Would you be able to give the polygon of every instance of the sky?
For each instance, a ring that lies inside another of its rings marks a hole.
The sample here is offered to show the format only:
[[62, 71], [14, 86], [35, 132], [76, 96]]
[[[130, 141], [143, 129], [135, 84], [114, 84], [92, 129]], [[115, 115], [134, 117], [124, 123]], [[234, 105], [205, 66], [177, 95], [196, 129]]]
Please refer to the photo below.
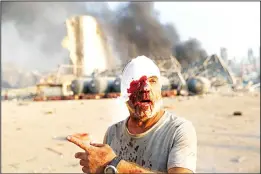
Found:
[[[228, 55], [229, 59], [236, 57], [241, 58], [246, 57], [248, 48], [252, 48], [255, 56], [259, 56], [260, 42], [260, 2], [155, 2], [155, 9], [160, 12], [160, 18], [163, 23], [168, 22], [174, 24], [180, 36], [181, 40], [186, 40], [190, 38], [195, 38], [201, 41], [202, 47], [206, 49], [209, 54], [216, 54], [220, 55], [220, 47], [225, 47], [228, 51]], [[112, 9], [119, 5], [119, 2], [109, 2], [109, 4]]]

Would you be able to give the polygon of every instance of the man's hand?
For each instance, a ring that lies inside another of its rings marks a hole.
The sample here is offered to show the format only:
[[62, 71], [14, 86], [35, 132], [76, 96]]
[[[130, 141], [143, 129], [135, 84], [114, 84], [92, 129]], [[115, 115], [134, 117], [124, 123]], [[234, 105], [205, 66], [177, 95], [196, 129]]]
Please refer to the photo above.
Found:
[[89, 143], [85, 141], [86, 137], [82, 139], [81, 136], [76, 136], [79, 135], [84, 135], [82, 134], [75, 134], [77, 135], [72, 135], [67, 137], [67, 140], [75, 144], [85, 151], [86, 152], [77, 152], [74, 157], [80, 159], [80, 165], [83, 166], [82, 171], [85, 173], [103, 173], [104, 169], [109, 162], [113, 160], [116, 156], [116, 155], [110, 146], [106, 144]]

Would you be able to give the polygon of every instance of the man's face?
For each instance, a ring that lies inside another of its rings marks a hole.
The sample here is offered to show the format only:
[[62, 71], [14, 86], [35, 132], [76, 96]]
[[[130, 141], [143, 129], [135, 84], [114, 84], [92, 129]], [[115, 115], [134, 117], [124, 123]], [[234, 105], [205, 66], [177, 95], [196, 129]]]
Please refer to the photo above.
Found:
[[137, 120], [141, 121], [145, 121], [150, 118], [154, 116], [159, 110], [161, 105], [161, 86], [159, 82], [159, 79], [155, 76], [149, 77], [143, 76], [138, 80], [132, 81], [128, 90], [129, 95], [130, 94], [128, 102], [127, 100], [127, 105], [131, 114], [131, 117]]

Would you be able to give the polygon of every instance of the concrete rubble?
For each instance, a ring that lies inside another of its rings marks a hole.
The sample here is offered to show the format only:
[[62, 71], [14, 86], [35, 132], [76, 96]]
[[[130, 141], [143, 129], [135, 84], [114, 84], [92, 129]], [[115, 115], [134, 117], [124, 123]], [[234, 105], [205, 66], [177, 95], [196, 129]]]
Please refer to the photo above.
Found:
[[[250, 92], [259, 91], [260, 87], [260, 81], [259, 76], [255, 78], [238, 76], [235, 75], [224, 61], [216, 55], [211, 55], [204, 60], [200, 62], [196, 62], [192, 64], [188, 67], [183, 69], [181, 67], [179, 72], [175, 72], [176, 75], [171, 77], [175, 87], [179, 90], [178, 94], [183, 95], [189, 95], [187, 94], [194, 95], [199, 94], [219, 92], [221, 88], [226, 88], [232, 92]], [[185, 78], [186, 83], [183, 82]], [[243, 79], [249, 79], [247, 81]]]

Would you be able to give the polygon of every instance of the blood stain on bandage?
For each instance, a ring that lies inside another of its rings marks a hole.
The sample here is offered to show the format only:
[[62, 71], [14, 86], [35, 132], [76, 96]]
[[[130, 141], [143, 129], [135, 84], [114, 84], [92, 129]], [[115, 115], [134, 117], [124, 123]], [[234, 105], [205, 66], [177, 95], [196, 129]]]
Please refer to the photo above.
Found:
[[138, 80], [133, 80], [130, 84], [130, 88], [128, 89], [127, 90], [128, 93], [132, 95], [134, 93], [137, 91], [140, 91], [145, 84], [146, 86], [146, 82], [148, 78], [146, 77], [148, 76], [143, 76]]

